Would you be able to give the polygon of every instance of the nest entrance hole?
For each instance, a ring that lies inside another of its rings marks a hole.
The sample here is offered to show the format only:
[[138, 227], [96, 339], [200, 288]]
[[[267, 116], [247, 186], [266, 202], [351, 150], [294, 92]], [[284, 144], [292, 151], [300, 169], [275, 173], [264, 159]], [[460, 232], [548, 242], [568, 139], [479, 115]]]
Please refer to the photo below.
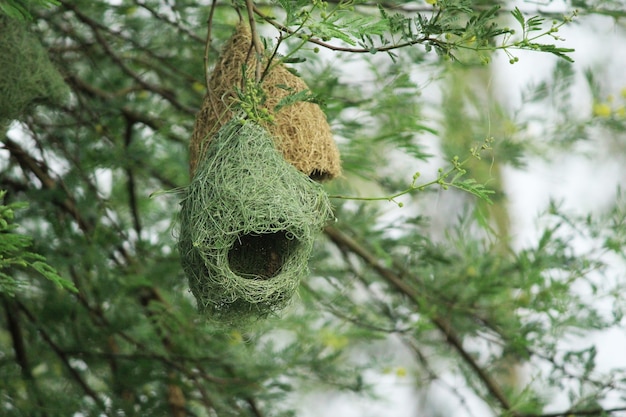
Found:
[[310, 179], [316, 182], [324, 182], [329, 180], [331, 179], [336, 175], [331, 174], [330, 172], [318, 169], [314, 169], [309, 175]]
[[252, 279], [269, 279], [278, 275], [285, 263], [300, 245], [299, 241], [291, 236], [287, 231], [279, 231], [277, 232], [262, 234], [246, 234], [238, 237], [229, 250], [228, 255], [229, 267], [233, 272], [242, 277]]

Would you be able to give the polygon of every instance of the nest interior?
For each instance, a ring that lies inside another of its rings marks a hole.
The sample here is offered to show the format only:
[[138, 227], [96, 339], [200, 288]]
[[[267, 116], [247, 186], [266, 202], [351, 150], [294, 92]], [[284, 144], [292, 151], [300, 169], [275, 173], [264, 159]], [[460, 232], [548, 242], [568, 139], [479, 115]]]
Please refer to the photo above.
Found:
[[232, 271], [241, 276], [253, 279], [270, 279], [279, 274], [286, 260], [290, 258], [298, 249], [300, 242], [295, 239], [289, 239], [286, 231], [282, 230], [276, 232], [261, 234], [246, 234], [238, 237], [229, 250], [228, 255], [229, 266]]

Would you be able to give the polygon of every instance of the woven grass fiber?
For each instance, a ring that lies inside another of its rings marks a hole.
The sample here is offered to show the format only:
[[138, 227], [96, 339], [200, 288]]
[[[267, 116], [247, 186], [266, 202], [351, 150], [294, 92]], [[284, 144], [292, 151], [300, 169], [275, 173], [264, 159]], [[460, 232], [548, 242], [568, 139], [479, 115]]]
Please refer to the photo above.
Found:
[[199, 309], [210, 320], [223, 323], [246, 323], [253, 319], [264, 317], [285, 307], [298, 287], [300, 280], [307, 272], [307, 264], [315, 236], [332, 216], [329, 200], [320, 185], [290, 165], [276, 149], [272, 138], [266, 130], [254, 122], [235, 116], [219, 130], [207, 147], [206, 154], [198, 166], [181, 205], [179, 247], [183, 269], [188, 277], [191, 290], [197, 300]]
[[11, 120], [19, 118], [29, 111], [33, 105], [47, 101], [52, 102], [60, 101], [68, 94], [68, 89], [58, 71], [50, 61], [45, 50], [34, 35], [30, 33], [25, 23], [0, 14], [0, 72], [0, 125], [4, 124]]
[[[263, 80], [262, 86], [267, 98], [264, 106], [274, 117], [274, 122], [263, 125], [276, 140], [276, 146], [282, 153], [285, 159], [303, 173], [318, 181], [329, 180], [338, 176], [341, 170], [339, 153], [325, 116], [317, 104], [301, 101], [283, 108], [275, 113], [274, 108], [285, 96], [309, 89], [303, 80], [289, 72], [283, 64], [273, 67]], [[193, 177], [198, 161], [202, 159], [206, 138], [211, 138], [232, 116], [232, 110], [236, 103], [235, 87], [241, 87], [244, 76], [242, 69], [245, 64], [247, 71], [244, 78], [253, 78], [257, 60], [254, 52], [251, 47], [251, 37], [249, 29], [241, 23], [223, 49], [221, 56], [212, 73], [209, 84], [209, 88], [201, 109], [197, 116], [194, 130], [190, 145], [190, 172]], [[280, 86], [287, 86], [288, 90]]]

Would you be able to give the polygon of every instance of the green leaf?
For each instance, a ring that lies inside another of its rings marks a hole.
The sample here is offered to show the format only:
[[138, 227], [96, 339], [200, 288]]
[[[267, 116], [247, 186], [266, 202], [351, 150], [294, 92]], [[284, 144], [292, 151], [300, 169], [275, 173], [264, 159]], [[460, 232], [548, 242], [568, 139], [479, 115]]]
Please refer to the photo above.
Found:
[[40, 261], [36, 261], [31, 264], [32, 268], [44, 276], [44, 277], [53, 282], [60, 288], [68, 290], [72, 292], [78, 292], [77, 288], [74, 285], [71, 281], [67, 280], [59, 275], [55, 269], [48, 264], [44, 262]]
[[13, 0], [4, 0], [0, 5], [0, 11], [11, 18], [19, 20], [32, 20], [32, 16], [29, 12], [20, 2]]
[[316, 97], [308, 90], [303, 90], [296, 93], [290, 94], [283, 98], [278, 102], [274, 108], [274, 111], [277, 112], [283, 108], [293, 104], [297, 102], [317, 102]]
[[495, 191], [487, 188], [482, 184], [476, 182], [476, 180], [472, 178], [461, 181], [453, 181], [451, 185], [457, 188], [470, 193], [471, 194], [490, 204], [493, 204], [493, 202], [489, 196], [495, 194]]
[[58, 0], [34, 0], [30, 1], [26, 0], [2, 0], [0, 3], [0, 12], [11, 18], [19, 20], [32, 20], [32, 16], [29, 10], [32, 9], [33, 4], [42, 7], [48, 8], [52, 6], [57, 6], [61, 4]]
[[306, 58], [300, 57], [287, 57], [280, 60], [282, 62], [287, 64], [300, 63], [306, 62]]
[[[22, 209], [26, 207], [26, 203], [13, 203], [8, 205], [0, 204], [0, 272], [2, 272], [2, 282], [0, 285], [0, 292], [4, 287], [12, 296], [15, 289], [19, 287], [19, 283], [15, 277], [2, 271], [6, 269], [19, 268], [27, 270], [32, 269], [38, 272], [47, 279], [55, 283], [61, 287], [74, 292], [77, 291], [73, 283], [61, 277], [54, 268], [47, 264], [44, 257], [36, 253], [30, 251], [32, 244], [32, 239], [27, 236], [19, 234], [13, 232], [18, 226], [12, 223], [15, 216], [13, 211], [17, 209]], [[0, 191], [0, 201], [6, 196], [6, 191]]]

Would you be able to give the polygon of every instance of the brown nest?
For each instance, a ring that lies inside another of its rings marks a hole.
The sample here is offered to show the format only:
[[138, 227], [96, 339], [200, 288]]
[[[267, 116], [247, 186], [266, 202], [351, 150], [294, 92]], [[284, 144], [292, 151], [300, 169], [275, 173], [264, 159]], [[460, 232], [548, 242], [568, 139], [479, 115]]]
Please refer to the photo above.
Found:
[[[325, 116], [317, 104], [300, 101], [282, 108], [278, 112], [274, 111], [275, 106], [286, 96], [309, 89], [303, 80], [293, 74], [283, 65], [274, 65], [263, 79], [262, 88], [267, 98], [263, 105], [274, 118], [273, 122], [264, 123], [264, 126], [275, 140], [275, 145], [289, 163], [314, 180], [323, 181], [332, 179], [339, 175], [341, 170], [339, 153]], [[205, 97], [202, 108], [197, 115], [193, 134], [190, 144], [190, 172], [192, 179], [199, 162], [204, 156], [209, 141], [231, 118], [236, 99], [235, 88], [241, 86], [243, 79], [253, 77], [257, 61], [252, 46], [250, 31], [241, 23], [234, 34], [223, 49], [221, 56], [211, 75], [208, 92]], [[241, 74], [245, 65], [248, 74]]]

